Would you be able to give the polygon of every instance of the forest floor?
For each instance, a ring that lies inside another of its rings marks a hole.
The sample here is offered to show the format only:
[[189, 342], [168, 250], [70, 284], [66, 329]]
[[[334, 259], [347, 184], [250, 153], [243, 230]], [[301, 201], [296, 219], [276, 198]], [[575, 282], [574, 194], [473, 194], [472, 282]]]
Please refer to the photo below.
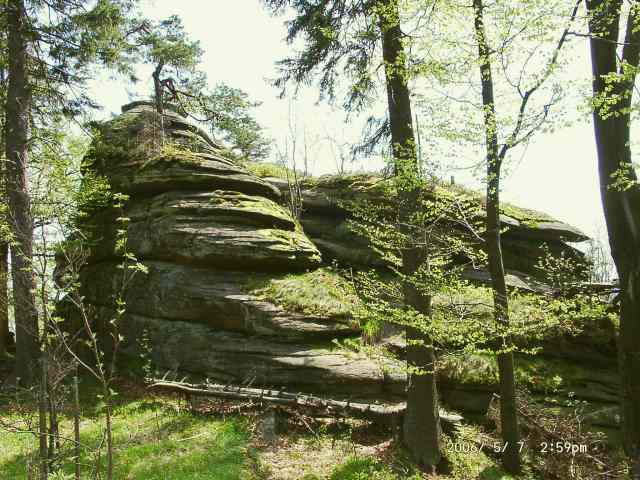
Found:
[[[309, 418], [293, 411], [281, 412], [275, 434], [267, 434], [264, 427], [265, 409], [255, 404], [212, 400], [201, 401], [196, 405], [174, 395], [156, 395], [130, 381], [119, 381], [114, 409], [113, 428], [115, 450], [114, 479], [121, 480], [321, 480], [391, 480], [432, 478], [418, 472], [396, 444], [387, 428], [361, 421]], [[0, 479], [33, 479], [38, 461], [37, 412], [35, 404], [24, 399], [0, 395]], [[103, 408], [96, 385], [85, 379], [81, 389], [81, 470], [83, 479], [105, 478], [106, 456]], [[458, 453], [449, 449], [450, 474], [436, 477], [443, 479], [510, 479], [498, 467], [496, 459], [481, 453]], [[57, 472], [48, 478], [59, 480], [73, 479], [73, 419], [68, 405], [60, 413], [61, 444], [53, 463]], [[473, 442], [481, 433], [478, 427], [461, 426], [456, 435], [456, 442]], [[97, 465], [103, 473], [96, 477]]]

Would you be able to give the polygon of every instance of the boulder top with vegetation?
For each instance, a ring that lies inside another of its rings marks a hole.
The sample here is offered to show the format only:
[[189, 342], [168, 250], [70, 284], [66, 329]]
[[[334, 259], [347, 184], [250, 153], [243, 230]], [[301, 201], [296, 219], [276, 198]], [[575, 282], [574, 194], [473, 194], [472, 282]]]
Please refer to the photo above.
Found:
[[[317, 177], [296, 175], [295, 178], [301, 187], [304, 210], [310, 212], [332, 211], [337, 213], [344, 210], [341, 205], [343, 202], [367, 198], [373, 200], [380, 197], [389, 179], [378, 173], [354, 173], [350, 174], [327, 174]], [[554, 218], [546, 213], [502, 202], [501, 207], [501, 220], [504, 227], [512, 234], [516, 233], [530, 238], [578, 242], [586, 241], [590, 238], [576, 227]], [[253, 173], [284, 191], [289, 190], [289, 183], [294, 181], [294, 175], [292, 171], [280, 165], [265, 163], [255, 163], [247, 166]], [[484, 208], [485, 199], [483, 194], [459, 185], [434, 180], [429, 184], [433, 192], [443, 194], [453, 194], [462, 199], [471, 201]]]
[[[200, 128], [170, 109], [160, 117], [148, 102], [138, 102], [123, 108], [121, 116], [95, 126], [99, 133], [90, 148], [85, 161], [85, 170], [106, 179], [113, 190], [130, 196], [124, 215], [130, 220], [128, 228], [128, 246], [139, 259], [201, 264], [227, 268], [267, 271], [274, 269], [287, 271], [309, 268], [319, 264], [321, 256], [288, 211], [277, 203], [281, 193], [277, 188], [253, 175], [235, 161]], [[95, 249], [98, 259], [114, 258], [116, 226], [109, 212], [103, 212], [98, 233], [103, 239]]]
[[[290, 197], [291, 185], [299, 185], [301, 213], [300, 221], [305, 231], [321, 252], [325, 261], [334, 261], [357, 269], [383, 267], [384, 263], [365, 241], [352, 233], [348, 223], [352, 217], [349, 205], [384, 202], [391, 180], [379, 174], [361, 173], [342, 175], [325, 175], [318, 177], [303, 177], [282, 166], [265, 163], [247, 164], [248, 169], [282, 191], [286, 199]], [[572, 244], [585, 241], [589, 238], [577, 228], [543, 213], [504, 203], [501, 214], [504, 263], [509, 272], [508, 282], [513, 286], [535, 291], [545, 291], [545, 286], [538, 283], [551, 281], [544, 267], [545, 262], [572, 264], [576, 271], [586, 271], [588, 262], [583, 253]], [[477, 213], [475, 221], [483, 220], [484, 198], [480, 193], [458, 186], [433, 180], [422, 198], [428, 200], [435, 195], [452, 196], [475, 207]], [[487, 273], [481, 269], [468, 274], [470, 279], [487, 283]]]

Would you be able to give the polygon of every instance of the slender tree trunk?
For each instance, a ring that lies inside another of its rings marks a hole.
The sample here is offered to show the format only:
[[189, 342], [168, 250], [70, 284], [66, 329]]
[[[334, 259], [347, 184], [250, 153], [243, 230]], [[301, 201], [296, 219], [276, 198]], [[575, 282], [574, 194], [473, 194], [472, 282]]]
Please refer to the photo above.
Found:
[[[473, 0], [475, 17], [474, 26], [479, 46], [480, 72], [481, 79], [487, 154], [486, 163], [487, 169], [486, 216], [486, 246], [493, 293], [495, 321], [500, 325], [505, 326], [509, 325], [509, 308], [501, 246], [500, 221], [500, 185], [502, 160], [499, 150], [490, 54], [486, 39], [483, 17], [483, 0]], [[499, 353], [498, 362], [500, 381], [500, 411], [502, 435], [504, 443], [503, 464], [510, 473], [518, 473], [521, 467], [518, 420], [515, 390], [514, 365], [513, 353]], [[502, 349], [509, 346], [510, 340], [507, 336], [498, 347]]]
[[80, 456], [81, 452], [80, 448], [80, 405], [79, 396], [78, 373], [77, 365], [76, 370], [73, 380], [74, 406], [74, 410], [73, 414], [74, 418], [74, 480], [80, 480], [81, 476], [80, 463]]
[[[7, 242], [0, 240], [0, 362], [4, 356], [5, 356], [9, 342], [9, 315], [8, 276], [8, 262], [9, 246]], [[4, 180], [0, 179], [0, 183]], [[1, 198], [5, 198], [3, 194]]]
[[32, 380], [39, 349], [39, 342], [37, 312], [35, 304], [35, 279], [32, 266], [32, 248], [33, 222], [31, 214], [27, 180], [30, 97], [27, 69], [27, 17], [23, 0], [8, 0], [7, 5], [9, 76], [6, 109], [6, 135], [7, 189], [9, 216], [13, 237], [11, 253], [15, 323], [16, 327], [16, 376], [26, 381]]
[[164, 111], [163, 96], [163, 90], [161, 81], [160, 77], [162, 70], [164, 66], [164, 62], [160, 62], [155, 69], [152, 75], [154, 83], [154, 96], [156, 111], [159, 115], [162, 115]]
[[112, 426], [112, 410], [110, 394], [106, 393], [105, 396], [105, 408], [106, 422], [105, 426], [106, 428], [107, 450], [107, 480], [112, 480], [113, 478], [114, 456]]
[[[621, 1], [592, 0], [588, 3], [594, 98], [618, 98], [618, 102], [609, 106], [611, 115], [595, 109], [593, 118], [597, 152], [601, 195], [611, 251], [618, 273], [621, 289], [620, 330], [618, 345], [621, 376], [621, 398], [623, 417], [623, 438], [625, 449], [633, 465], [633, 479], [640, 479], [640, 190], [633, 165], [630, 144], [630, 109], [636, 74], [626, 71], [626, 78], [612, 85], [605, 77], [622, 73], [625, 63], [637, 69], [640, 56], [640, 36], [638, 21], [639, 8], [637, 3], [633, 4], [627, 20], [621, 63], [617, 61], [619, 36]], [[615, 178], [622, 178], [627, 185], [615, 185]]]
[[164, 139], [165, 135], [164, 128], [164, 107], [163, 88], [161, 80], [161, 76], [164, 65], [164, 61], [161, 61], [156, 67], [152, 75], [154, 83], [154, 96], [156, 111], [158, 115], [158, 120], [160, 132], [160, 146], [164, 146]]
[[41, 377], [39, 387], [39, 400], [38, 404], [39, 422], [39, 450], [40, 472], [40, 480], [47, 480], [49, 468], [49, 459], [47, 443], [48, 432], [47, 429], [47, 367], [44, 355], [42, 358], [42, 364], [40, 369], [41, 373]]
[[[402, 182], [408, 186], [402, 188], [400, 203], [400, 223], [408, 236], [412, 233], [407, 227], [411, 216], [418, 208], [418, 183], [414, 180], [419, 176], [412, 123], [412, 116], [406, 69], [402, 65], [404, 56], [398, 10], [397, 0], [388, 0], [383, 3], [387, 12], [381, 20], [382, 44], [385, 66], [389, 116], [392, 136], [392, 148], [395, 164], [396, 175], [402, 176]], [[407, 409], [405, 414], [403, 432], [404, 443], [418, 464], [428, 471], [434, 471], [441, 459], [440, 428], [435, 372], [435, 354], [430, 340], [416, 328], [407, 327], [407, 361], [409, 369], [407, 399]], [[431, 298], [421, 294], [413, 284], [406, 282], [404, 288], [405, 304], [428, 316], [431, 314]], [[425, 260], [424, 248], [409, 246], [402, 253], [402, 270], [409, 278]], [[411, 369], [420, 369], [424, 373], [417, 375], [412, 373]]]
[[[0, 361], [6, 353], [9, 342], [9, 291], [8, 286], [9, 264], [8, 260], [9, 252], [9, 242], [2, 230], [8, 228], [8, 218], [3, 210], [0, 214]], [[0, 132], [0, 140], [2, 151], [0, 155], [0, 203], [6, 206], [7, 202], [6, 187], [6, 160], [5, 156], [6, 136], [5, 122], [3, 117], [1, 121]], [[2, 95], [3, 103], [6, 103], [6, 74], [4, 69], [0, 69], [0, 87], [2, 90]]]

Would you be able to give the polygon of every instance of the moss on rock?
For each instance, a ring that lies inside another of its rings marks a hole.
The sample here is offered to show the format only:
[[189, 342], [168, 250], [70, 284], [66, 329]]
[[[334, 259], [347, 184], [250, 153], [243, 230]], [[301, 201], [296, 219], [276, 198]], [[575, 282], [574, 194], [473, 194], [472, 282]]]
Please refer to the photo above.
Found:
[[295, 274], [290, 274], [257, 282], [249, 282], [246, 287], [248, 292], [291, 311], [324, 317], [349, 317], [358, 304], [359, 300], [350, 281], [340, 274], [337, 270], [330, 268], [322, 268], [312, 271]]

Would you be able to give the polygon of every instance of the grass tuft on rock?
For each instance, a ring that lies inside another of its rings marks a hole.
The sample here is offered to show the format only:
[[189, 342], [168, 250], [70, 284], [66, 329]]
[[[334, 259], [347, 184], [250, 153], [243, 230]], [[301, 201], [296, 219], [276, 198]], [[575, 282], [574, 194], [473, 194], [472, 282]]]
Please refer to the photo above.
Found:
[[284, 165], [267, 162], [244, 162], [243, 165], [249, 172], [261, 178], [268, 178], [268, 177], [286, 180], [289, 178], [293, 178], [293, 171]]
[[328, 318], [349, 316], [359, 301], [351, 283], [334, 268], [326, 267], [304, 273], [290, 274], [258, 283], [254, 282], [247, 286], [249, 292], [288, 310], [299, 313]]

